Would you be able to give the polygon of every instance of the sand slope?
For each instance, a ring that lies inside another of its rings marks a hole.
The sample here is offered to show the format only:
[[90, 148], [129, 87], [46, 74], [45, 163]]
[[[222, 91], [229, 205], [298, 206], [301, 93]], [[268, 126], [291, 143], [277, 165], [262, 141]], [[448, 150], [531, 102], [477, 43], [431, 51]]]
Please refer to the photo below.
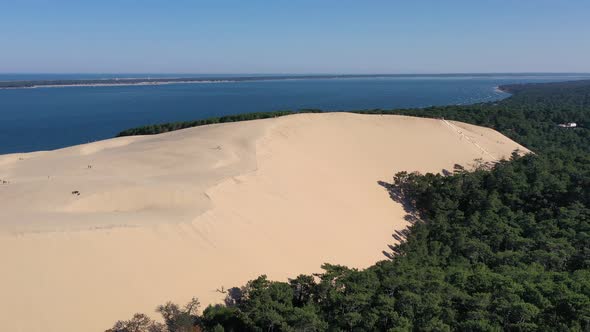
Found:
[[439, 172], [458, 163], [468, 167], [478, 158], [489, 161], [507, 157], [516, 149], [527, 150], [493, 130], [450, 121], [407, 117], [332, 113], [328, 114], [303, 114], [273, 119], [205, 126], [154, 136], [118, 138], [54, 151], [0, 156], [0, 180], [10, 181], [0, 185], [0, 259], [2, 266], [0, 277], [0, 326], [7, 331], [103, 331], [118, 319], [124, 319], [139, 311], [152, 314], [156, 305], [171, 300], [183, 302], [196, 294], [204, 304], [220, 301], [222, 297], [217, 288], [240, 285], [264, 272], [272, 279], [284, 280], [300, 273], [319, 272], [321, 263], [328, 262], [362, 268], [384, 258], [381, 251], [393, 242], [392, 231], [406, 227], [403, 209], [391, 200], [379, 181], [389, 181], [397, 171]]

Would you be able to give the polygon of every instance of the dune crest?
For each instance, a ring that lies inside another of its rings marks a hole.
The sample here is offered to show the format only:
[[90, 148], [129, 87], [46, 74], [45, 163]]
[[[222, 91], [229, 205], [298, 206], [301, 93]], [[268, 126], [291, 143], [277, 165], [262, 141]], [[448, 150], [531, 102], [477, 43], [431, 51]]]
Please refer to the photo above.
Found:
[[507, 158], [516, 149], [527, 150], [493, 130], [451, 121], [408, 117], [330, 113], [294, 115], [278, 118], [198, 127], [155, 136], [125, 137], [48, 152], [0, 156], [0, 179], [9, 181], [0, 185], [0, 258], [4, 265], [0, 281], [1, 327], [13, 331], [103, 331], [116, 320], [129, 317], [137, 310], [152, 314], [156, 305], [169, 300], [182, 302], [196, 294], [204, 304], [219, 302], [224, 296], [215, 289], [239, 285], [263, 273], [276, 280], [319, 271], [324, 262], [364, 268], [385, 257], [380, 252], [393, 242], [392, 233], [407, 226], [402, 207], [391, 200], [379, 181], [389, 182], [395, 173], [401, 171], [438, 172], [460, 164], [468, 168], [480, 157], [484, 162]]

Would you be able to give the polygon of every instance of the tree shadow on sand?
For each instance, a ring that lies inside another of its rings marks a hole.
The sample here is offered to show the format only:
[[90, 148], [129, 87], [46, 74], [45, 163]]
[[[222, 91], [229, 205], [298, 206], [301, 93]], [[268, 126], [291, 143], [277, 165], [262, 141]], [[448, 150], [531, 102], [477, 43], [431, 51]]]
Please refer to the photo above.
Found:
[[389, 244], [388, 246], [391, 251], [381, 251], [387, 258], [392, 259], [399, 254], [399, 245], [406, 241], [410, 233], [409, 227], [421, 221], [414, 203], [404, 189], [406, 183], [395, 181], [392, 183], [388, 183], [384, 181], [378, 181], [377, 183], [381, 186], [386, 189], [391, 199], [401, 205], [406, 213], [403, 219], [409, 223], [407, 227], [401, 230], [395, 230], [392, 236], [397, 242], [395, 245]]
[[[392, 236], [396, 241], [396, 244], [388, 246], [391, 251], [381, 251], [387, 258], [392, 259], [400, 253], [400, 247], [407, 239], [410, 234], [410, 228], [414, 225], [424, 220], [420, 218], [420, 214], [416, 206], [416, 202], [411, 198], [411, 185], [413, 176], [418, 175], [417, 173], [399, 172], [394, 178], [392, 183], [388, 183], [384, 181], [376, 181], [379, 185], [386, 189], [391, 199], [402, 206], [405, 212], [404, 220], [408, 222], [408, 226], [401, 230], [395, 230]], [[462, 165], [455, 164], [452, 171], [443, 168], [440, 173], [444, 176], [451, 176], [465, 172], [467, 171]], [[480, 163], [476, 163], [473, 167], [482, 167], [487, 165]]]

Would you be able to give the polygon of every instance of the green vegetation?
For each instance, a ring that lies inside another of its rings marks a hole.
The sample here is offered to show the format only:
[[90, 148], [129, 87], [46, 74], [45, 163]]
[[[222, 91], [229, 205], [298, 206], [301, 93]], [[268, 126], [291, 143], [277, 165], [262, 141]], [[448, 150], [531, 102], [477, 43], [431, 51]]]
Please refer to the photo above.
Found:
[[321, 110], [305, 109], [304, 110], [294, 111], [284, 111], [262, 112], [240, 114], [234, 115], [230, 115], [219, 117], [214, 117], [200, 120], [179, 122], [167, 123], [144, 126], [125, 130], [119, 133], [116, 137], [139, 135], [150, 135], [163, 133], [187, 128], [213, 124], [220, 123], [244, 121], [251, 120], [271, 118], [300, 113], [321, 113]]
[[[323, 273], [312, 276], [301, 275], [286, 282], [269, 281], [263, 276], [228, 291], [225, 305], [209, 306], [197, 315], [194, 308], [176, 309], [176, 315], [165, 316], [167, 327], [154, 324], [138, 330], [112, 328], [115, 331], [362, 331], [590, 331], [590, 129], [590, 81], [502, 87], [515, 95], [501, 102], [464, 106], [435, 107], [424, 109], [361, 112], [368, 113], [441, 117], [492, 127], [534, 150], [535, 154], [500, 162], [492, 167], [466, 172], [459, 166], [449, 175], [398, 173], [387, 186], [393, 199], [404, 204], [413, 223], [407, 230], [394, 234], [394, 238], [404, 240], [384, 253], [388, 258], [363, 271], [326, 264]], [[561, 128], [556, 124], [576, 121], [578, 128]]]

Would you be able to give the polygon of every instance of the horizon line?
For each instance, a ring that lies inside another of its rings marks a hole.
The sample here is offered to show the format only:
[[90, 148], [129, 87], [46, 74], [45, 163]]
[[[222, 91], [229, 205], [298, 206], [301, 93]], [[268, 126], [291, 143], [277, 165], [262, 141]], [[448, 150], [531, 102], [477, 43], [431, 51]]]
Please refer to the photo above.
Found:
[[103, 75], [110, 74], [137, 74], [146, 75], [150, 74], [159, 75], [238, 75], [489, 75], [510, 74], [514, 75], [535, 74], [584, 74], [590, 75], [590, 72], [554, 71], [526, 71], [520, 72], [516, 71], [512, 72], [509, 71], [505, 72], [500, 71], [498, 72], [412, 72], [402, 73], [380, 72], [365, 72], [361, 73], [339, 72], [309, 72], [301, 73], [279, 72], [0, 72], [0, 75], [29, 75], [34, 74], [43, 75], [66, 74], [70, 75], [83, 74], [99, 74]]

